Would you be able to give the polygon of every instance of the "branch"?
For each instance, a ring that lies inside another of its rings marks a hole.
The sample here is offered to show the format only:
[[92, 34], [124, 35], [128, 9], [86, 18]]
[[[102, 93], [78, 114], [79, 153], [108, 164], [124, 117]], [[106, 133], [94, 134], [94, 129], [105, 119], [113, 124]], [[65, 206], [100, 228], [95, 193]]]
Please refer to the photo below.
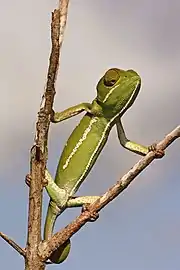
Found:
[[59, 65], [59, 61], [60, 49], [62, 45], [64, 33], [67, 17], [68, 0], [60, 0], [59, 3], [59, 8], [52, 13], [51, 33], [52, 46], [47, 77], [47, 82], [45, 92], [42, 98], [39, 114], [38, 112], [38, 120], [36, 124], [36, 130], [35, 141], [34, 145], [31, 150], [31, 165], [30, 172], [31, 178], [29, 194], [29, 204], [28, 227], [28, 233], [26, 249], [26, 270], [35, 269], [44, 269], [45, 266], [38, 255], [38, 246], [41, 240], [41, 229], [42, 207], [42, 196], [43, 186], [45, 185], [44, 178], [46, 164], [47, 158], [47, 148], [48, 134], [50, 122], [50, 117], [52, 112], [52, 108], [55, 94], [55, 84]]
[[17, 242], [15, 242], [6, 235], [4, 233], [0, 232], [0, 237], [1, 237], [10, 245], [21, 255], [25, 258], [26, 254], [25, 250], [21, 248], [18, 244], [15, 243]]
[[[140, 174], [156, 157], [156, 153], [151, 151], [147, 155], [137, 162], [129, 172], [124, 175], [121, 179], [96, 201], [88, 207], [88, 210], [84, 212], [79, 216], [72, 222], [59, 232], [53, 235], [51, 239], [42, 243], [41, 248], [39, 252], [43, 260], [47, 260], [52, 253], [61, 245], [70, 238], [83, 226], [98, 212], [110, 202], [114, 199], [125, 189], [126, 189], [136, 176]], [[161, 141], [157, 145], [157, 149], [162, 150], [166, 149], [174, 140], [180, 137], [180, 126], [178, 126]]]

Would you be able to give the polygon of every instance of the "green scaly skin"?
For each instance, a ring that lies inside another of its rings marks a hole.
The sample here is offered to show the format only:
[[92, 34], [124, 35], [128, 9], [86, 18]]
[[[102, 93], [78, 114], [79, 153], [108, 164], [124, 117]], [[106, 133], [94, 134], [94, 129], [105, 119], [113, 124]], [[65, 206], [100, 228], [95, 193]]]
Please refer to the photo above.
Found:
[[[50, 201], [46, 218], [44, 234], [44, 239], [47, 240], [51, 238], [56, 218], [68, 207], [82, 206], [84, 203], [91, 202], [97, 199], [97, 196], [91, 197], [81, 197], [77, 199], [73, 199], [72, 197], [86, 178], [104, 147], [107, 141], [110, 132], [113, 126], [116, 125], [119, 139], [122, 146], [129, 150], [141, 155], [145, 155], [149, 152], [149, 148], [131, 141], [127, 139], [121, 122], [121, 118], [128, 108], [130, 108], [135, 100], [139, 92], [141, 84], [140, 76], [134, 70], [122, 70], [114, 68], [107, 71], [97, 84], [97, 96], [92, 103], [83, 103], [59, 113], [53, 113], [52, 122], [56, 123], [62, 121], [85, 111], [87, 112], [70, 136], [61, 155], [57, 169], [55, 180], [53, 180], [50, 174], [46, 170], [46, 177], [48, 184], [46, 187], [48, 193], [50, 197]], [[70, 250], [70, 239], [64, 245], [59, 247], [52, 255], [50, 259], [53, 263], [62, 263], [67, 257]]]

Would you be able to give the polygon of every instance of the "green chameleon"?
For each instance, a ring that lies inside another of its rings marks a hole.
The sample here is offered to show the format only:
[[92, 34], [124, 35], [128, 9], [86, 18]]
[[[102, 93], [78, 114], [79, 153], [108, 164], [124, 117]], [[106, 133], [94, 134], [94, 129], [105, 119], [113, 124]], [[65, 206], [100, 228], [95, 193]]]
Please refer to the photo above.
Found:
[[[83, 182], [92, 168], [105, 145], [112, 127], [116, 124], [118, 137], [122, 146], [129, 150], [141, 155], [146, 155], [149, 151], [154, 150], [153, 145], [148, 147], [138, 144], [127, 139], [121, 122], [121, 118], [128, 108], [130, 108], [135, 100], [140, 90], [141, 82], [140, 76], [134, 70], [123, 70], [116, 68], [112, 68], [107, 71], [97, 84], [97, 96], [92, 103], [81, 103], [62, 112], [53, 113], [51, 121], [55, 123], [62, 121], [85, 111], [86, 113], [78, 125], [73, 131], [68, 140], [61, 155], [57, 169], [55, 180], [54, 181], [47, 170], [45, 176], [48, 183], [46, 189], [50, 197], [50, 201], [46, 218], [44, 233], [44, 239], [47, 240], [52, 236], [54, 225], [57, 217], [68, 207], [73, 207], [82, 206], [87, 203], [90, 203], [96, 200], [99, 196], [72, 198]], [[52, 255], [50, 259], [53, 263], [62, 263], [67, 257], [70, 250], [70, 239], [65, 244], [59, 247]]]

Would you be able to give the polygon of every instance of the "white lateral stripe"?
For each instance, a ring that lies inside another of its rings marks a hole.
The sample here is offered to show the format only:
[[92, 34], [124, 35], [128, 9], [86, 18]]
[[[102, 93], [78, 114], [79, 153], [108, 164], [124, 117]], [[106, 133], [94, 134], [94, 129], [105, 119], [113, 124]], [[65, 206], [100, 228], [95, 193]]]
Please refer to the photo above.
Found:
[[138, 81], [133, 92], [131, 96], [131, 97], [127, 103], [123, 109], [122, 107], [122, 109], [119, 113], [119, 114], [124, 111], [125, 111], [129, 104], [133, 98], [135, 93], [136, 93], [137, 88], [139, 84], [139, 83]]
[[103, 101], [104, 102], [106, 102], [109, 97], [113, 92], [119, 85], [114, 86], [109, 92], [108, 92]]
[[64, 165], [63, 166], [63, 170], [66, 169], [71, 159], [74, 155], [80, 146], [83, 142], [85, 140], [86, 140], [88, 134], [91, 130], [93, 123], [95, 123], [97, 120], [97, 118], [92, 118], [90, 122], [88, 127], [85, 130], [82, 136], [79, 140], [78, 143], [77, 143], [68, 157]]

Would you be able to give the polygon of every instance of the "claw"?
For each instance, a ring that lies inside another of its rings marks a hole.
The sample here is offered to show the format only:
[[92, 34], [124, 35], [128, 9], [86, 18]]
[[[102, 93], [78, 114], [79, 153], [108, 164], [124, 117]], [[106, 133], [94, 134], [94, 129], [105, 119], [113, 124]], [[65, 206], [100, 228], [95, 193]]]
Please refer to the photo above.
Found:
[[30, 187], [31, 180], [32, 178], [30, 174], [27, 174], [25, 178], [25, 183]]
[[161, 158], [165, 155], [165, 151], [161, 149], [159, 149], [157, 148], [157, 144], [156, 143], [152, 144], [152, 145], [148, 147], [149, 152], [152, 151], [155, 153], [156, 158]]
[[[91, 213], [91, 215], [89, 221], [92, 222], [96, 221], [99, 217], [99, 213], [95, 212]], [[89, 208], [90, 204], [88, 202], [86, 205], [85, 203], [82, 207], [82, 213], [86, 211], [90, 212]]]
[[[30, 186], [30, 185], [32, 178], [31, 174], [27, 174], [25, 178], [25, 183], [26, 183], [29, 188]], [[43, 187], [47, 186], [48, 184], [48, 182], [45, 178], [43, 182]]]

